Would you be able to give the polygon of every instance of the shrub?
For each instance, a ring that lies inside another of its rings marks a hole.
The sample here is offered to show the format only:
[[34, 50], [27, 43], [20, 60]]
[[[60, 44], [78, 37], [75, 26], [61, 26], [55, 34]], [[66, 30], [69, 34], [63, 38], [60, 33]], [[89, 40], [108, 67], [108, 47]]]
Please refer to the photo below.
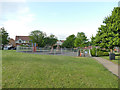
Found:
[[97, 54], [97, 56], [109, 56], [109, 52], [98, 51]]
[[103, 56], [103, 52], [102, 51], [98, 51], [97, 54], [97, 56]]
[[92, 56], [96, 56], [96, 48], [92, 48], [90, 51]]
[[104, 52], [104, 56], [109, 56], [109, 52]]
[[117, 53], [114, 55], [119, 56], [120, 56], [120, 53]]
[[[97, 56], [109, 56], [109, 52], [108, 52], [105, 50], [103, 50], [97, 49]], [[89, 51], [91, 51], [91, 55], [94, 56], [96, 56], [96, 48], [93, 48]]]

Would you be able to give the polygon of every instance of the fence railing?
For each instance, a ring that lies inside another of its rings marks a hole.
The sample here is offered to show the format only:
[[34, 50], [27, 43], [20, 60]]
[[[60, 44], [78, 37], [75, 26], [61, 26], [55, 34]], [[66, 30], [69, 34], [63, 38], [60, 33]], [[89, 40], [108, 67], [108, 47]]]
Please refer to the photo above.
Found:
[[[52, 49], [50, 48], [46, 48], [36, 47], [36, 48], [35, 52], [33, 47], [25, 47], [17, 46], [16, 51], [19, 52], [32, 53], [44, 55], [60, 55], [73, 56], [79, 56], [78, 50], [80, 49], [66, 48], [56, 48]], [[86, 56], [92, 56], [90, 54], [90, 50], [85, 51], [87, 52]], [[84, 56], [86, 55], [81, 55]]]

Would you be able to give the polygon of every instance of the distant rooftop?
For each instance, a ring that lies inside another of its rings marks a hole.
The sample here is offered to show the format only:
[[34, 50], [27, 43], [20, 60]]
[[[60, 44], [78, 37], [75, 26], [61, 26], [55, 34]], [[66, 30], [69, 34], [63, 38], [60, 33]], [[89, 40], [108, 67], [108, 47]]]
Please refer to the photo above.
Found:
[[16, 41], [20, 39], [26, 41], [30, 41], [30, 37], [28, 36], [16, 36], [15, 41], [16, 39]]

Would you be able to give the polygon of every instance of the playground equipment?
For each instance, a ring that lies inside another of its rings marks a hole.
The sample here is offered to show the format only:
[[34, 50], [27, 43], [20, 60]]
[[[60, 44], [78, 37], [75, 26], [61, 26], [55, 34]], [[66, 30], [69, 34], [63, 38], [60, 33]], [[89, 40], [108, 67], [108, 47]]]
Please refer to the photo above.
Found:
[[36, 52], [36, 43], [32, 43], [33, 50], [31, 51]]

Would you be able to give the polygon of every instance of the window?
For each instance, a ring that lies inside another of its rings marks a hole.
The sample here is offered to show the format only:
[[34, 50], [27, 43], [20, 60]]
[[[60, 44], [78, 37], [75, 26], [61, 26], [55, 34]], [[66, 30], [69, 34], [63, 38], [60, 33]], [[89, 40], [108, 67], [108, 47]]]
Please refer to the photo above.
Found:
[[19, 43], [21, 43], [21, 40], [19, 40]]

